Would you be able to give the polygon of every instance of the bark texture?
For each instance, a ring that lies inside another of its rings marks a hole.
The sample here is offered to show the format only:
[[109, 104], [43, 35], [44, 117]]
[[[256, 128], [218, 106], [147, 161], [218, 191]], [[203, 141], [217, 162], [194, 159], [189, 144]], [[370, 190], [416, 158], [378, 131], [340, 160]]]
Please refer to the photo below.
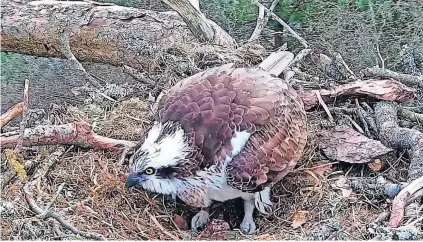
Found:
[[1, 2], [2, 26], [1, 37], [2, 51], [7, 51], [39, 56], [65, 58], [61, 52], [61, 44], [60, 39], [63, 34], [69, 35], [70, 45], [72, 52], [78, 60], [106, 63], [114, 65], [124, 64], [139, 69], [144, 68], [148, 70], [163, 64], [168, 65], [175, 62], [173, 55], [167, 54], [168, 50], [172, 48], [188, 48], [187, 43], [199, 43], [187, 26], [175, 12], [157, 12], [113, 5], [109, 6], [95, 4], [91, 2], [69, 1], [35, 1], [22, 3], [15, 0], [6, 0]]
[[423, 133], [413, 129], [399, 127], [397, 115], [397, 104], [390, 102], [380, 102], [376, 104], [375, 109], [376, 122], [378, 126], [380, 140], [386, 145], [394, 149], [406, 150], [409, 154], [410, 162], [408, 180], [411, 181], [423, 176]]

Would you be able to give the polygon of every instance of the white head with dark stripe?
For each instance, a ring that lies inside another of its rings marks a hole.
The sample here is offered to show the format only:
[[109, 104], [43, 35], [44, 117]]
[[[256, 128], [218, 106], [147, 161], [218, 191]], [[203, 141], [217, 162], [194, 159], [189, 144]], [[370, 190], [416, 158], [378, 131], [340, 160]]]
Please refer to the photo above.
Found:
[[144, 189], [163, 194], [175, 194], [177, 189], [178, 179], [174, 176], [176, 171], [174, 168], [181, 162], [187, 159], [187, 157], [190, 153], [190, 149], [185, 132], [180, 126], [173, 122], [167, 122], [163, 124], [156, 122], [150, 130], [144, 142], [131, 158], [130, 162], [131, 168], [131, 173], [128, 177], [126, 183], [127, 188], [140, 186]]

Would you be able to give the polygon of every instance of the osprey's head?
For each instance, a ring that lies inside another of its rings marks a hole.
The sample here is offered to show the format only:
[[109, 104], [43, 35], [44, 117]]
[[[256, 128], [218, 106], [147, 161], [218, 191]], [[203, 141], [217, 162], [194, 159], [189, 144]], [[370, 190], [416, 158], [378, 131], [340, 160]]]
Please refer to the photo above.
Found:
[[167, 122], [163, 124], [156, 122], [150, 130], [143, 144], [134, 154], [130, 160], [131, 172], [127, 179], [126, 184], [126, 188], [135, 187], [141, 187], [147, 190], [163, 194], [176, 194], [179, 180], [175, 175], [177, 174], [177, 165], [185, 161], [191, 152], [187, 137], [184, 131], [178, 123], [174, 122]]

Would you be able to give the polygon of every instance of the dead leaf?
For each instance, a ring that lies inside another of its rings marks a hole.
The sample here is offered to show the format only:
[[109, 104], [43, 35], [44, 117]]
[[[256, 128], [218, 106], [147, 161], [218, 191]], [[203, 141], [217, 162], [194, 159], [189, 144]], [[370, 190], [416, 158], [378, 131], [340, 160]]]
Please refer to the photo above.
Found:
[[304, 224], [307, 220], [307, 215], [310, 213], [307, 211], [297, 211], [294, 215], [293, 217], [292, 226], [294, 229], [299, 227]]
[[360, 133], [349, 127], [340, 126], [332, 130], [323, 131], [318, 134], [319, 138], [319, 149], [320, 147], [329, 159], [352, 163], [367, 163], [372, 161], [378, 157], [393, 151], [393, 150], [385, 146], [379, 141], [368, 138]]
[[382, 166], [382, 161], [379, 159], [375, 159], [373, 162], [369, 163], [368, 164], [369, 168], [373, 170], [373, 171], [377, 171], [381, 170]]

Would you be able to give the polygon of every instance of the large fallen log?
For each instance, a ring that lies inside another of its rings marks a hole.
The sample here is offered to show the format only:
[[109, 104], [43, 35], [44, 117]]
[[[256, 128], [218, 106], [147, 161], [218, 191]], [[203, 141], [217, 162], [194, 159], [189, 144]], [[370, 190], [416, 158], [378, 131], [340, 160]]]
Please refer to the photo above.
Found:
[[[63, 34], [67, 34], [72, 52], [78, 60], [105, 63], [115, 65], [126, 65], [138, 69], [145, 69], [151, 71], [158, 66], [171, 66], [177, 68], [186, 68], [189, 62], [186, 57], [194, 47], [200, 45], [200, 41], [194, 36], [188, 27], [176, 12], [159, 12], [113, 5], [106, 5], [85, 1], [31, 1], [24, 3], [13, 0], [3, 0], [1, 4], [1, 18], [2, 24], [1, 37], [2, 51], [47, 57], [53, 57], [66, 58], [61, 52], [63, 43], [60, 41]], [[203, 49], [209, 49], [213, 51], [222, 47], [203, 45]], [[174, 49], [179, 49], [177, 57], [175, 53]], [[222, 50], [222, 54], [228, 51]]]

